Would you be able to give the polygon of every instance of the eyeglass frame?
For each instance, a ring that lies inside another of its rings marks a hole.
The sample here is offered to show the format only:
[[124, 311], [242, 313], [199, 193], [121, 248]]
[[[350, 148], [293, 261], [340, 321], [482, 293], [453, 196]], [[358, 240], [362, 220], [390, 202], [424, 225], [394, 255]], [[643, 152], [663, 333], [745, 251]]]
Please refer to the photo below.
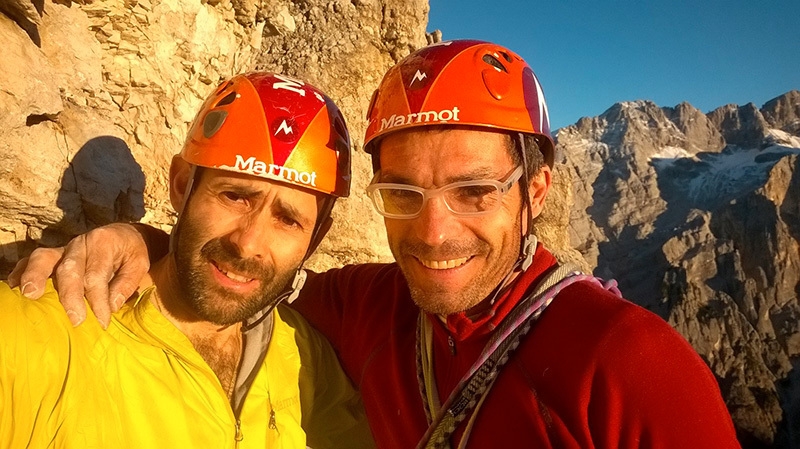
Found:
[[[494, 208], [475, 212], [460, 212], [453, 210], [447, 200], [443, 199], [446, 208], [453, 214], [457, 216], [477, 216], [489, 214], [499, 209], [503, 198], [511, 189], [522, 176], [524, 172], [523, 166], [519, 165], [505, 176], [506, 180], [486, 179], [459, 181], [447, 184], [438, 188], [428, 189], [409, 184], [391, 183], [378, 183], [374, 182], [380, 175], [380, 171], [376, 172], [366, 191], [376, 211], [385, 218], [398, 219], [412, 219], [420, 216], [428, 200], [441, 196], [446, 191], [454, 188], [481, 185], [493, 185], [500, 193], [499, 200]], [[420, 193], [422, 197], [422, 201], [418, 211], [414, 214], [406, 214], [400, 215], [381, 211], [372, 193], [380, 188], [390, 188], [402, 189]]]

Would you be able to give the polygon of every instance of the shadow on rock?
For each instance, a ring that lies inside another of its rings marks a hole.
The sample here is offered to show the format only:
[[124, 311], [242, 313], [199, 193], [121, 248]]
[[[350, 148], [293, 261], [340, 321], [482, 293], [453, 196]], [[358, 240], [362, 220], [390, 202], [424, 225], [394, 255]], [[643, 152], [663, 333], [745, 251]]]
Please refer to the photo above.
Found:
[[[61, 186], [55, 203], [63, 212], [63, 218], [56, 223], [45, 228], [39, 241], [19, 242], [8, 250], [26, 256], [36, 245], [51, 246], [61, 246], [77, 235], [97, 227], [114, 222], [127, 221], [138, 221], [145, 215], [144, 198], [145, 176], [140, 166], [135, 160], [128, 145], [120, 138], [109, 136], [100, 136], [87, 141], [76, 154], [61, 179]], [[0, 267], [0, 278], [5, 278], [12, 269], [14, 264]], [[4, 248], [0, 247], [0, 254], [5, 253]]]

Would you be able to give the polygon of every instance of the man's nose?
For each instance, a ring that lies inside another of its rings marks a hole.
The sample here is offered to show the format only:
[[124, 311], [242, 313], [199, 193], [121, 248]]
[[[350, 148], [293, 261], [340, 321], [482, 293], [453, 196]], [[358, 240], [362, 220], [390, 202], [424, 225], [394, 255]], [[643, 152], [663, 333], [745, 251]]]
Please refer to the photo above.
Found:
[[413, 219], [416, 233], [419, 239], [430, 246], [436, 246], [453, 237], [459, 230], [460, 224], [458, 220], [448, 208], [442, 196], [439, 196], [428, 199], [423, 205], [419, 216]]
[[239, 252], [240, 257], [247, 259], [253, 259], [264, 258], [266, 254], [270, 239], [270, 228], [267, 217], [261, 217], [249, 215], [243, 217], [237, 222], [237, 226], [229, 235], [230, 242], [236, 246]]

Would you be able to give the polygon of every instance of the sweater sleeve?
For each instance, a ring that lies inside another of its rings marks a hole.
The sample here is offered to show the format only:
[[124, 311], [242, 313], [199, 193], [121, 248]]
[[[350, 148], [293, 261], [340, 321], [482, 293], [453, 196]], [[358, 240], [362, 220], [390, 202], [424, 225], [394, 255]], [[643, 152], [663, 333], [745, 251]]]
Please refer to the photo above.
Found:
[[363, 366], [366, 358], [374, 345], [376, 327], [385, 328], [385, 310], [392, 305], [385, 302], [391, 301], [395, 290], [404, 288], [404, 281], [395, 265], [379, 264], [351, 265], [318, 274], [310, 274], [298, 299], [290, 305], [300, 312], [309, 323], [326, 337], [339, 356], [348, 374], [356, 384], [360, 384]]
[[588, 421], [593, 440], [598, 448], [650, 448], [657, 449], [697, 447], [710, 448], [739, 448], [731, 418], [720, 393], [716, 379], [693, 348], [661, 318], [640, 307], [630, 304], [613, 321], [608, 333], [598, 343], [595, 356], [596, 370], [591, 386]]

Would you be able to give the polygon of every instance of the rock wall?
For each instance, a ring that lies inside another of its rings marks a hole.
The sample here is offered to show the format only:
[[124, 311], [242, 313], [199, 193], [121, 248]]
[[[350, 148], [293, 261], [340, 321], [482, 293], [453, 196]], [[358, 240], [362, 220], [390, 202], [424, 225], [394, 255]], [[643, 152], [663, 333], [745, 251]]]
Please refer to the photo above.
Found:
[[[122, 220], [141, 220], [168, 230], [175, 218], [167, 197], [167, 171], [172, 155], [180, 150], [187, 128], [202, 100], [224, 77], [256, 68], [277, 71], [309, 80], [330, 94], [345, 112], [357, 149], [354, 165], [354, 192], [359, 192], [371, 177], [367, 157], [359, 151], [367, 104], [384, 71], [398, 59], [426, 43], [427, 0], [282, 1], [109, 0], [74, 3], [68, 0], [44, 1], [40, 9], [25, 0], [0, 3], [0, 147], [0, 276], [4, 277], [16, 261], [38, 244], [57, 245], [74, 235], [101, 224]], [[357, 195], [337, 208], [337, 227], [313, 266], [324, 266], [341, 262], [389, 259], [381, 224], [362, 196]]]

